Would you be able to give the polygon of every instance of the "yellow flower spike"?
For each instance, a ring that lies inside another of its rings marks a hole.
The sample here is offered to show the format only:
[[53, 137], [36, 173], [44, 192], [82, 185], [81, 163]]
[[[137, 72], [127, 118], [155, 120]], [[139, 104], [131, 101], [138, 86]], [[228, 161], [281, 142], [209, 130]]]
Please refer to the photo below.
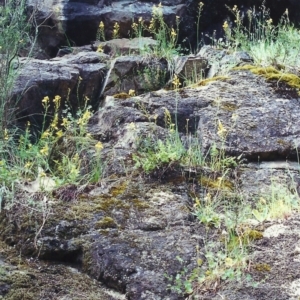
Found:
[[49, 150], [48, 145], [46, 145], [40, 150], [40, 154], [45, 155], [43, 156], [47, 156], [49, 154]]
[[44, 139], [50, 136], [50, 132], [47, 130], [45, 131], [44, 131], [41, 137], [43, 139]]
[[181, 84], [179, 79], [177, 75], [175, 73], [172, 83], [175, 89], [179, 89], [178, 88]]
[[46, 177], [46, 173], [43, 171], [39, 173], [39, 177], [42, 178], [42, 177]]
[[273, 22], [272, 18], [271, 18], [265, 22], [268, 24], [266, 25], [271, 26]]
[[135, 123], [133, 122], [131, 122], [128, 126], [129, 129], [134, 130], [136, 129]]
[[218, 120], [218, 129], [217, 134], [222, 138], [224, 138], [226, 136], [227, 132], [227, 131], [224, 127], [220, 120]]
[[55, 110], [59, 110], [58, 109], [60, 106], [61, 101], [61, 97], [58, 95], [56, 95], [53, 100], [53, 102], [55, 106]]
[[135, 90], [131, 89], [130, 89], [128, 93], [129, 96], [135, 96]]
[[42, 99], [42, 103], [44, 104], [48, 104], [49, 102], [49, 98], [50, 97], [46, 96]]
[[173, 27], [171, 30], [171, 35], [172, 37], [176, 37], [177, 35], [176, 31], [175, 31]]
[[199, 208], [201, 207], [201, 205], [200, 201], [198, 197], [196, 197], [194, 207]]
[[63, 118], [62, 121], [61, 126], [64, 126], [65, 128], [68, 127], [69, 124], [69, 120], [67, 118]]
[[103, 30], [105, 26], [102, 20], [99, 24], [99, 28]]
[[103, 144], [99, 141], [98, 141], [95, 146], [94, 146], [97, 152], [100, 152], [103, 148]]
[[60, 130], [56, 132], [56, 136], [59, 138], [63, 136], [63, 132], [64, 131]]
[[212, 199], [212, 197], [210, 193], [207, 193], [205, 197], [204, 196], [204, 201], [208, 203], [210, 203]]
[[198, 258], [197, 261], [197, 265], [200, 266], [203, 264], [203, 260], [200, 258]]
[[225, 21], [222, 27], [223, 27], [224, 30], [227, 30], [229, 26], [227, 21]]
[[33, 165], [32, 164], [31, 162], [27, 162], [24, 166], [25, 169], [31, 169], [29, 168]]
[[102, 45], [99, 45], [97, 48], [96, 52], [100, 53], [104, 53], [102, 52], [104, 51]]
[[163, 7], [161, 3], [161, 1], [158, 5], [159, 8]]
[[142, 17], [139, 17], [138, 22], [141, 23], [142, 23], [143, 19]]
[[235, 121], [238, 119], [238, 115], [234, 113], [234, 115], [233, 113], [231, 118], [234, 122]]
[[8, 141], [7, 140], [9, 139], [9, 135], [7, 130], [5, 127], [4, 132], [4, 140]]
[[115, 39], [119, 37], [119, 31], [120, 27], [118, 23], [116, 21], [113, 27], [113, 39]]

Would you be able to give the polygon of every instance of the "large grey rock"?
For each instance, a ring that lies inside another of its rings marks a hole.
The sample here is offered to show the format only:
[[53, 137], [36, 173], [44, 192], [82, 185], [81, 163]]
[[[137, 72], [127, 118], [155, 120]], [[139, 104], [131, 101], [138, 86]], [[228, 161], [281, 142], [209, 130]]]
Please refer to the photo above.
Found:
[[95, 106], [99, 105], [100, 94], [107, 70], [105, 61], [107, 60], [106, 55], [93, 52], [82, 52], [75, 55], [69, 55], [51, 60], [39, 60], [33, 59], [26, 63], [15, 83], [13, 91], [13, 97], [17, 104], [18, 123], [23, 123], [29, 120], [31, 124], [40, 128], [43, 121], [43, 113], [42, 100], [45, 96], [49, 97], [51, 106], [48, 113], [53, 112], [53, 105], [52, 101], [57, 94], [62, 97], [62, 105], [68, 102], [71, 107], [76, 110], [80, 105], [84, 103], [84, 96], [88, 97], [90, 100], [89, 104]]
[[131, 90], [134, 90], [136, 95], [147, 92], [148, 91], [157, 90], [164, 86], [169, 77], [168, 63], [165, 59], [153, 58], [145, 56], [125, 56], [121, 57], [118, 57], [112, 61], [102, 91], [103, 96], [113, 95], [121, 93], [127, 93]]
[[[165, 109], [169, 110], [173, 121], [177, 120], [178, 130], [183, 133], [187, 131], [193, 133], [197, 130], [204, 153], [208, 151], [212, 145], [216, 144], [218, 148], [225, 148], [226, 153], [232, 155], [238, 155], [242, 154], [252, 160], [260, 160], [278, 158], [295, 158], [300, 142], [299, 138], [300, 134], [299, 129], [300, 111], [297, 99], [293, 99], [289, 94], [285, 98], [276, 92], [272, 85], [264, 79], [254, 75], [249, 71], [230, 71], [227, 76], [209, 82], [204, 86], [194, 86], [178, 91], [160, 91], [147, 94], [142, 97], [131, 98], [120, 102], [121, 106], [128, 107], [133, 107], [138, 110], [142, 108], [149, 113], [149, 118], [156, 119], [156, 124], [165, 127]], [[224, 128], [225, 139], [218, 132], [220, 122]]]

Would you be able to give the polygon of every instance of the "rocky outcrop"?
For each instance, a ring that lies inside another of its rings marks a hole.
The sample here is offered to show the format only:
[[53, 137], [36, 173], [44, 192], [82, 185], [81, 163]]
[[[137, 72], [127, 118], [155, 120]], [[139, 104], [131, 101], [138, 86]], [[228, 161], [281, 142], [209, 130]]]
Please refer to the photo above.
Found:
[[170, 76], [169, 74], [168, 63], [165, 59], [160, 59], [143, 56], [125, 56], [123, 57], [119, 57], [112, 61], [111, 66], [108, 72], [102, 91], [103, 96], [114, 95], [121, 93], [128, 93], [131, 89], [136, 95], [150, 91], [159, 89], [165, 85]]
[[[298, 139], [299, 133], [299, 112], [298, 100], [289, 96], [285, 97], [275, 92], [271, 84], [264, 79], [254, 75], [249, 71], [230, 71], [226, 77], [217, 77], [203, 86], [197, 84], [192, 87], [188, 87], [178, 91], [164, 91], [152, 92], [141, 97], [135, 97], [119, 102], [113, 107], [109, 107], [111, 116], [115, 113], [123, 114], [119, 111], [131, 109], [127, 112], [133, 117], [129, 120], [140, 122], [132, 116], [141, 114], [141, 108], [147, 112], [149, 119], [156, 120], [156, 124], [165, 127], [165, 109], [169, 111], [173, 120], [177, 119], [178, 130], [183, 133], [188, 132], [192, 134], [197, 132], [204, 151], [208, 151], [215, 142], [219, 148], [224, 147], [229, 155], [238, 155], [242, 154], [249, 159], [255, 161], [278, 158], [285, 159], [289, 158], [294, 159], [297, 151], [299, 151], [299, 143]], [[218, 121], [222, 124], [227, 133], [225, 142], [218, 134]], [[97, 128], [104, 128], [104, 125], [97, 124]]]
[[[112, 38], [113, 27], [116, 22], [120, 25], [120, 30], [119, 34], [121, 38], [130, 36], [132, 21], [142, 17], [147, 25], [149, 24], [151, 17], [153, 5], [158, 5], [159, 1], [103, 1], [68, 1], [62, 0], [58, 1], [46, 0], [43, 1], [31, 0], [28, 3], [29, 8], [36, 11], [37, 24], [41, 24], [39, 38], [39, 50], [36, 51], [35, 57], [40, 58], [47, 58], [54, 57], [62, 46], [66, 46], [71, 47], [89, 44], [96, 39], [97, 31], [100, 21], [104, 22], [106, 38], [108, 40]], [[215, 30], [217, 38], [222, 36], [223, 32], [222, 25], [225, 19], [233, 19], [233, 15], [228, 8], [237, 5], [241, 10], [245, 14], [248, 9], [256, 7], [256, 9], [262, 5], [262, 0], [251, 0], [247, 1], [241, 0], [233, 2], [230, 0], [225, 1], [221, 0], [203, 0], [204, 8], [200, 18], [199, 41], [196, 40], [196, 30], [197, 14], [199, 1], [191, 0], [187, 1], [183, 0], [179, 0], [173, 1], [168, 0], [162, 1], [164, 18], [169, 27], [175, 27], [177, 15], [181, 18], [180, 33], [180, 42], [185, 41], [184, 45], [193, 49], [197, 49], [201, 46], [196, 44], [204, 40], [209, 43], [211, 41], [205, 37], [207, 33], [211, 38]], [[293, 0], [287, 1], [271, 1], [266, 1], [266, 6], [272, 12], [271, 16], [276, 23], [288, 8], [290, 20], [296, 24], [299, 23], [299, 3]]]
[[[41, 52], [36, 54], [37, 57], [54, 57], [61, 46], [80, 46], [88, 44], [95, 41], [99, 24], [102, 21], [105, 25], [105, 34], [107, 40], [111, 39], [114, 25], [117, 21], [120, 27], [119, 35], [124, 38], [130, 36], [132, 21], [142, 17], [148, 25], [152, 15], [152, 6], [159, 3], [148, 2], [132, 1], [55, 1], [47, 0], [42, 3], [36, 0], [31, 0], [27, 3], [31, 10], [37, 9], [36, 17], [38, 24], [43, 24], [40, 28], [39, 41]], [[185, 1], [170, 1], [161, 4], [165, 5], [163, 12], [166, 23], [171, 27], [175, 27], [176, 21], [176, 16], [184, 17], [185, 22], [192, 21], [191, 16], [185, 15], [186, 9], [186, 5]]]
[[14, 86], [13, 94], [17, 107], [18, 122], [22, 124], [28, 121], [38, 129], [42, 126], [44, 115], [44, 111], [42, 105], [42, 99], [47, 96], [49, 97], [51, 106], [48, 113], [53, 114], [53, 105], [52, 100], [57, 95], [61, 96], [63, 108], [66, 104], [75, 110], [82, 105], [88, 96], [89, 104], [95, 107], [99, 104], [99, 100], [102, 86], [106, 75], [107, 69], [106, 63], [108, 59], [106, 55], [93, 52], [82, 52], [75, 55], [58, 58], [51, 60], [31, 60], [25, 63], [21, 73], [17, 79]]
[[[23, 190], [14, 211], [3, 211], [0, 226], [2, 239], [26, 256], [38, 255], [40, 259], [68, 263], [131, 300], [150, 299], [184, 299], [186, 295], [180, 291], [180, 283], [173, 279], [180, 273], [183, 279], [196, 268], [198, 259], [205, 260], [205, 251], [207, 244], [213, 242], [217, 250], [220, 246], [220, 229], [201, 224], [193, 212], [194, 197], [203, 197], [208, 192], [220, 195], [229, 203], [235, 203], [241, 199], [252, 206], [259, 198], [271, 195], [274, 177], [296, 200], [300, 179], [296, 162], [284, 162], [287, 158], [296, 161], [299, 150], [299, 108], [297, 94], [278, 90], [277, 86], [247, 70], [235, 69], [224, 75], [197, 82], [190, 86], [174, 90], [159, 90], [124, 99], [108, 95], [101, 107], [90, 120], [89, 131], [93, 137], [103, 143], [102, 158], [104, 167], [103, 178], [99, 183], [78, 188], [72, 185], [63, 187], [48, 195], [49, 201], [38, 194], [35, 199], [43, 204], [41, 212], [35, 214], [25, 205], [27, 197], [34, 197]], [[246, 160], [239, 167], [226, 173], [227, 187], [223, 189], [212, 184], [221, 176], [219, 172], [203, 168], [195, 169], [175, 161], [156, 169], [146, 177], [137, 166], [134, 157], [142, 145], [150, 145], [160, 140], [165, 140], [170, 136], [170, 122], [176, 123], [181, 141], [187, 147], [192, 139], [199, 145], [202, 155], [208, 157], [213, 146], [229, 156], [243, 156]], [[75, 56], [69, 55], [49, 61], [41, 62], [33, 61], [32, 65], [47, 66], [48, 70], [55, 70], [62, 60], [68, 63], [65, 79], [72, 78], [73, 92], [86, 64], [93, 74], [94, 70], [104, 67], [102, 60], [108, 57], [94, 53], [80, 53]], [[272, 281], [272, 290], [261, 284], [258, 290], [250, 286], [225, 286], [219, 294], [234, 299], [251, 295], [253, 299], [268, 299], [268, 293], [277, 293], [279, 299], [288, 299], [297, 281], [293, 280], [290, 288], [280, 291], [280, 284]], [[271, 256], [264, 256], [265, 243], [270, 243], [270, 247], [276, 247], [265, 234], [257, 244], [260, 250], [253, 253], [253, 259], [271, 265]], [[203, 290], [196, 291], [207, 299], [219, 299], [211, 288]], [[248, 222], [262, 231], [268, 227], [265, 223], [261, 224], [252, 216]], [[254, 266], [249, 272], [259, 281], [262, 277]], [[290, 267], [285, 254], [277, 258], [283, 264]], [[125, 61], [126, 68], [131, 57], [122, 57], [115, 62]], [[287, 226], [294, 228], [298, 221], [293, 219]], [[235, 64], [246, 63], [239, 58], [248, 57], [241, 54]], [[233, 186], [239, 190], [238, 198], [232, 191]], [[55, 93], [62, 92], [63, 84], [59, 86]], [[220, 220], [227, 217], [220, 211]], [[208, 175], [211, 181], [202, 181]], [[295, 229], [291, 238], [296, 239]], [[31, 84], [38, 91], [38, 85]], [[166, 121], [166, 111], [170, 117]], [[283, 283], [290, 284], [287, 278]], [[88, 93], [91, 86], [86, 86]]]

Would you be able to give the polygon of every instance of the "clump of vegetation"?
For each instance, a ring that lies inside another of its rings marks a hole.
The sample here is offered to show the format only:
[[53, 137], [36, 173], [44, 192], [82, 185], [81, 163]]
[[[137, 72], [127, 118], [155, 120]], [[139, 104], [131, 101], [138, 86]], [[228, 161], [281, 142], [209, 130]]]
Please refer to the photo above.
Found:
[[250, 9], [245, 13], [240, 10], [235, 4], [233, 8], [228, 7], [234, 16], [234, 26], [231, 26], [226, 20], [223, 25], [225, 36], [221, 41], [215, 41], [219, 46], [231, 49], [235, 51], [240, 49], [248, 52], [253, 58], [256, 65], [260, 65], [265, 67], [270, 65], [277, 66], [281, 66], [286, 69], [293, 68], [300, 65], [299, 55], [300, 47], [300, 31], [289, 21], [289, 14], [288, 9], [284, 12], [278, 24], [274, 24], [269, 11], [265, 5], [265, 0], [258, 10], [254, 8]]
[[[18, 57], [22, 51], [27, 52], [29, 57], [35, 44], [35, 36], [31, 34], [31, 24], [26, 18], [25, 10], [26, 8], [26, 0], [7, 0], [5, 3], [0, 5], [0, 87], [0, 139], [2, 140], [6, 138], [6, 132], [7, 128], [11, 128], [15, 122], [15, 112], [17, 104], [15, 99], [10, 98], [14, 82], [21, 70], [20, 66], [17, 67], [18, 63]], [[31, 19], [34, 20], [34, 14]]]

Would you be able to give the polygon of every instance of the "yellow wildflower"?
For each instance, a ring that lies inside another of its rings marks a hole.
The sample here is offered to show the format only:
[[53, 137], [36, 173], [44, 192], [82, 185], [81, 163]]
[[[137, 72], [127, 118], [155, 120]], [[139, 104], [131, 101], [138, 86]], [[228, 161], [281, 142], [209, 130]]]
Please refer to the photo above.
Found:
[[223, 25], [224, 26], [222, 26], [225, 31], [227, 30], [229, 26], [227, 21], [225, 21]]
[[129, 96], [135, 96], [135, 90], [131, 89], [130, 89], [128, 93]]
[[77, 122], [78, 125], [86, 125], [90, 118], [91, 118], [92, 114], [89, 110], [86, 110], [83, 114], [81, 118], [79, 118], [79, 120]]
[[142, 17], [139, 17], [138, 22], [141, 23], [142, 23], [143, 19]]
[[196, 197], [194, 207], [196, 208], [200, 208], [201, 206], [201, 205], [200, 201], [198, 197]]
[[102, 20], [99, 24], [99, 28], [103, 30], [105, 26], [104, 25], [103, 21]]
[[227, 132], [227, 131], [222, 124], [220, 120], [218, 120], [218, 129], [217, 134], [222, 138], [224, 138], [226, 136]]
[[65, 126], [63, 127], [67, 128], [70, 122], [69, 121], [67, 118], [63, 118], [62, 121], [61, 126]]
[[56, 95], [53, 100], [55, 106], [55, 110], [59, 110], [57, 109], [60, 107], [61, 97], [58, 95]]
[[39, 177], [42, 178], [42, 177], [46, 177], [46, 173], [43, 171], [39, 173]]
[[150, 23], [148, 29], [150, 31], [154, 31], [155, 29], [155, 19], [153, 18], [151, 18]]
[[5, 127], [4, 132], [4, 140], [8, 141], [7, 140], [9, 139], [9, 135], [7, 130]]
[[47, 130], [45, 131], [44, 131], [41, 137], [42, 139], [46, 138], [50, 136], [50, 132]]
[[234, 122], [235, 121], [238, 119], [238, 115], [234, 113], [234, 115], [233, 113], [231, 118]]
[[133, 22], [131, 26], [134, 31], [137, 30], [138, 26], [138, 24], [134, 22]]
[[266, 22], [268, 26], [271, 26], [273, 22], [272, 18], [271, 18], [266, 21]]
[[115, 39], [119, 37], [119, 31], [120, 27], [118, 23], [116, 21], [113, 28], [113, 39]]
[[49, 154], [49, 150], [48, 145], [45, 145], [40, 151], [41, 154], [45, 156], [47, 156]]
[[174, 39], [177, 35], [177, 34], [175, 30], [174, 29], [173, 27], [171, 30], [171, 35]]
[[175, 89], [177, 89], [181, 84], [179, 79], [177, 75], [175, 73], [172, 83], [173, 84]]
[[50, 126], [52, 129], [58, 130], [57, 123], [58, 125], [58, 116], [57, 112], [54, 116], [54, 118], [51, 123]]
[[132, 122], [128, 125], [129, 129], [134, 130], [135, 130], [136, 127], [134, 122]]
[[63, 132], [64, 131], [60, 130], [56, 132], [56, 136], [59, 138], [63, 136]]
[[50, 97], [46, 96], [42, 99], [42, 103], [46, 105], [49, 103], [49, 98]]
[[27, 162], [24, 166], [25, 169], [29, 169], [32, 165], [32, 162]]
[[104, 53], [102, 52], [104, 51], [102, 45], [98, 45], [96, 52], [100, 53]]
[[100, 152], [103, 148], [103, 144], [99, 141], [94, 145], [96, 146], [94, 146], [97, 152]]
[[212, 197], [210, 193], [207, 193], [205, 197], [204, 196], [204, 200], [206, 203], [210, 203], [212, 199]]

